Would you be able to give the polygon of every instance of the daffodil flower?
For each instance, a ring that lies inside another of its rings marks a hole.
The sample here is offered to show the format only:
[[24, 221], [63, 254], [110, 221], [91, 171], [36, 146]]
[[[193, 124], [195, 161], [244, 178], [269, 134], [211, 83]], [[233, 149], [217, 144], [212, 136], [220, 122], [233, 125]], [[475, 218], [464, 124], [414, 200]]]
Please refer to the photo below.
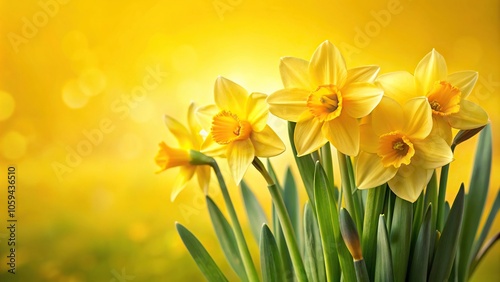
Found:
[[234, 180], [238, 184], [255, 157], [271, 157], [281, 154], [285, 149], [284, 144], [274, 131], [267, 125], [268, 109], [266, 102], [267, 95], [260, 93], [248, 93], [243, 87], [223, 77], [217, 77], [214, 90], [215, 105], [209, 105], [198, 109], [197, 116], [205, 130], [209, 133], [202, 145], [201, 151], [206, 154], [212, 156], [226, 157]]
[[379, 70], [377, 66], [369, 66], [347, 69], [345, 62], [339, 50], [330, 41], [324, 41], [316, 50], [309, 61], [292, 57], [285, 57], [281, 59], [280, 66], [281, 77], [285, 88], [270, 95], [267, 100], [270, 112], [279, 117], [289, 121], [297, 122], [294, 135], [294, 141], [299, 157], [317, 150], [329, 141], [342, 153], [353, 156], [358, 154], [359, 148], [359, 128], [358, 119], [368, 115], [379, 102], [384, 92], [373, 84], [375, 78]]
[[439, 134], [450, 144], [452, 140], [452, 128], [466, 130], [482, 127], [488, 123], [488, 115], [479, 105], [467, 100], [478, 78], [477, 72], [473, 71], [462, 71], [448, 74], [447, 65], [443, 56], [434, 49], [422, 59], [416, 67], [414, 75], [404, 71], [388, 73], [380, 76], [376, 79], [376, 84], [383, 88], [386, 96], [390, 97], [402, 104], [409, 99], [417, 97], [427, 97], [429, 106], [432, 110], [433, 122], [433, 130]]
[[432, 128], [432, 111], [426, 98], [417, 98], [411, 99], [402, 106], [394, 100], [385, 96], [380, 103], [373, 111], [370, 117], [364, 120], [361, 126], [361, 151], [356, 161], [356, 182], [359, 189], [372, 188], [388, 182], [390, 188], [398, 197], [411, 202], [415, 201], [429, 181], [435, 168], [445, 165], [452, 161], [453, 155], [447, 142], [437, 134], [431, 134]]
[[202, 142], [201, 129], [194, 116], [195, 109], [195, 105], [191, 103], [188, 110], [188, 119], [189, 129], [184, 126], [175, 119], [169, 116], [165, 116], [165, 123], [168, 129], [174, 136], [177, 140], [179, 144], [179, 148], [174, 148], [163, 142], [159, 143], [160, 149], [155, 159], [156, 163], [160, 168], [160, 172], [175, 167], [180, 167], [180, 172], [175, 181], [173, 187], [171, 194], [171, 201], [174, 201], [177, 196], [186, 186], [189, 180], [196, 174], [198, 179], [198, 183], [201, 189], [206, 191], [208, 187], [210, 179], [210, 167], [206, 165], [199, 165], [198, 155], [194, 152], [200, 150]]

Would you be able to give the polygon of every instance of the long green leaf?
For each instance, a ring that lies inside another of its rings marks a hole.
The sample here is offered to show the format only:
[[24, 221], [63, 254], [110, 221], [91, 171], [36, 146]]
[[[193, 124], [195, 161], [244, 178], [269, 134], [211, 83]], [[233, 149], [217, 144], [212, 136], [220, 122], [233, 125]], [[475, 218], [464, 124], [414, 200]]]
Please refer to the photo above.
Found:
[[264, 224], [268, 224], [268, 220], [262, 207], [257, 199], [255, 195], [243, 179], [240, 186], [241, 192], [250, 226], [256, 242], [259, 242], [260, 231], [260, 227]]
[[376, 260], [375, 271], [375, 282], [390, 282], [394, 281], [393, 266], [392, 254], [389, 239], [388, 233], [385, 222], [384, 215], [380, 215], [378, 221], [378, 228]]
[[304, 253], [305, 257], [304, 262], [307, 274], [309, 281], [314, 282], [323, 282], [327, 281], [326, 276], [322, 246], [320, 233], [318, 224], [315, 216], [310, 204], [306, 203], [304, 210]]
[[248, 280], [239, 250], [237, 244], [235, 236], [233, 231], [229, 223], [220, 210], [210, 197], [206, 196], [207, 205], [212, 223], [218, 239], [227, 260], [233, 269], [237, 274], [243, 281], [248, 281]]
[[429, 262], [428, 264], [430, 249], [430, 244], [432, 237], [432, 204], [429, 205], [425, 213], [425, 215], [419, 230], [417, 238], [415, 244], [414, 252], [412, 258], [409, 276], [409, 281], [413, 281], [417, 282], [420, 281], [425, 282], [427, 278], [428, 268]]
[[438, 186], [437, 179], [436, 170], [434, 170], [433, 174], [427, 186], [427, 188], [425, 192], [425, 205], [423, 206], [428, 207], [430, 203], [434, 207], [434, 211], [432, 214], [431, 225], [431, 229], [434, 230], [436, 229], [437, 219], [438, 197]]
[[468, 276], [468, 271], [473, 259], [472, 249], [484, 207], [488, 191], [490, 179], [492, 156], [492, 139], [491, 126], [488, 124], [480, 134], [477, 146], [472, 175], [464, 215], [462, 235], [459, 248], [460, 252], [459, 263], [459, 281], [465, 281]]
[[450, 275], [455, 257], [458, 245], [459, 244], [460, 232], [462, 225], [462, 221], [464, 213], [464, 186], [462, 184], [453, 204], [439, 240], [437, 244], [436, 250], [429, 277], [429, 281], [447, 281]]
[[286, 171], [285, 177], [284, 184], [283, 196], [286, 208], [288, 212], [294, 231], [296, 235], [297, 242], [300, 248], [302, 246], [302, 242], [300, 234], [301, 234], [300, 221], [299, 197], [298, 196], [297, 186], [290, 167]]
[[261, 266], [263, 281], [285, 281], [285, 276], [283, 263], [274, 237], [267, 225], [263, 224], [262, 228], [260, 242], [260, 250]]
[[393, 261], [394, 279], [397, 281], [405, 281], [407, 271], [410, 252], [411, 242], [413, 211], [412, 203], [404, 200], [396, 196], [392, 225], [390, 233], [390, 239]]
[[213, 282], [228, 281], [227, 279], [207, 251], [199, 241], [190, 231], [180, 224], [176, 222], [176, 228], [184, 244], [188, 250], [198, 266], [206, 278], [209, 282]]

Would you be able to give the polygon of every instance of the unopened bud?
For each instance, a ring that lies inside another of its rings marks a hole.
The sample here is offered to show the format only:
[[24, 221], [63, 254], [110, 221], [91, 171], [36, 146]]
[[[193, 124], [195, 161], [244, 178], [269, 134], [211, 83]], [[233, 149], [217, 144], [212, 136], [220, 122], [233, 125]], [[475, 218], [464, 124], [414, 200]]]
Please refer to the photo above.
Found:
[[340, 230], [345, 243], [348, 249], [352, 256], [354, 261], [358, 261], [363, 259], [362, 251], [361, 247], [358, 233], [354, 222], [346, 209], [342, 208], [340, 212]]
[[486, 125], [473, 129], [465, 130], [460, 130], [456, 135], [453, 141], [452, 146], [454, 147], [463, 142], [471, 138], [480, 132]]

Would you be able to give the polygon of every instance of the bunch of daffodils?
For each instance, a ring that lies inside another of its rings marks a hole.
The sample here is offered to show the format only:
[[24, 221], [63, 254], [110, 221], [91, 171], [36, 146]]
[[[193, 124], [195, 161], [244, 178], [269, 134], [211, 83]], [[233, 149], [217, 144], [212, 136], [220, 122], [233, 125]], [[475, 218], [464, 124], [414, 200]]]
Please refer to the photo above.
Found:
[[[215, 232], [229, 264], [241, 281], [467, 281], [490, 248], [500, 237], [500, 232], [490, 240], [486, 238], [500, 205], [499, 193], [482, 229], [479, 224], [488, 191], [491, 169], [492, 143], [488, 115], [482, 108], [467, 99], [479, 76], [475, 71], [464, 71], [448, 74], [446, 62], [441, 54], [433, 50], [422, 59], [413, 73], [402, 71], [379, 75], [380, 69], [376, 66], [347, 67], [341, 52], [331, 43], [325, 40], [314, 52], [310, 60], [291, 57], [282, 57], [279, 68], [284, 88], [268, 95], [247, 90], [227, 78], [217, 77], [214, 89], [214, 104], [197, 107], [192, 103], [188, 109], [187, 128], [170, 116], [165, 117], [166, 126], [178, 141], [178, 146], [162, 142], [156, 160], [162, 171], [175, 167], [181, 167], [173, 186], [171, 197], [172, 202], [196, 173], [199, 186], [206, 195], [207, 207]], [[473, 171], [467, 196], [463, 183], [452, 204], [445, 201], [448, 175], [456, 146], [480, 132]], [[282, 140], [267, 123], [269, 113], [288, 121], [290, 149], [295, 159], [303, 186], [309, 196], [304, 206], [299, 206], [298, 191], [299, 184], [289, 168], [284, 179], [277, 177], [269, 158], [282, 154], [286, 148]], [[182, 241], [208, 281], [225, 281], [229, 280], [195, 235], [179, 223], [175, 224]], [[260, 260], [253, 258], [229, 192], [217, 162], [226, 159], [233, 181], [240, 186], [252, 234], [259, 245]], [[254, 193], [263, 193], [262, 187], [249, 187], [243, 179], [246, 172], [254, 167], [266, 180], [274, 211], [269, 219]], [[211, 169], [218, 180], [229, 221], [209, 195], [207, 188], [211, 180]], [[334, 184], [334, 163], [341, 171], [340, 188]], [[260, 158], [267, 158], [265, 166]]]

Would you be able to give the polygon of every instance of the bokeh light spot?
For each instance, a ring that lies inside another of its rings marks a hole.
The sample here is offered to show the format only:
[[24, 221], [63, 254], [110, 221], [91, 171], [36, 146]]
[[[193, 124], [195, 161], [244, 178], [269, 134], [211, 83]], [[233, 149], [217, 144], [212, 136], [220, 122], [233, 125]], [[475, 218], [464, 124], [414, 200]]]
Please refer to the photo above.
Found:
[[62, 92], [62, 98], [64, 102], [69, 108], [76, 109], [84, 107], [88, 102], [89, 99], [87, 95], [84, 94], [80, 87], [79, 83], [75, 80], [69, 80], [64, 86]]
[[7, 119], [11, 116], [14, 111], [15, 107], [15, 101], [12, 96], [8, 93], [1, 91], [0, 92], [0, 121], [6, 120]]
[[107, 82], [105, 74], [99, 69], [95, 68], [89, 68], [84, 70], [83, 70], [78, 79], [78, 83], [82, 92], [88, 96], [94, 96], [99, 94], [105, 89]]
[[197, 63], [197, 52], [192, 46], [188, 45], [180, 45], [174, 50], [171, 56], [172, 64], [173, 68], [177, 71], [182, 73], [187, 72], [194, 69]]
[[0, 148], [2, 155], [6, 158], [11, 160], [15, 160], [20, 158], [25, 155], [27, 146], [27, 140], [23, 135], [16, 131], [10, 131], [3, 136], [0, 141]]

